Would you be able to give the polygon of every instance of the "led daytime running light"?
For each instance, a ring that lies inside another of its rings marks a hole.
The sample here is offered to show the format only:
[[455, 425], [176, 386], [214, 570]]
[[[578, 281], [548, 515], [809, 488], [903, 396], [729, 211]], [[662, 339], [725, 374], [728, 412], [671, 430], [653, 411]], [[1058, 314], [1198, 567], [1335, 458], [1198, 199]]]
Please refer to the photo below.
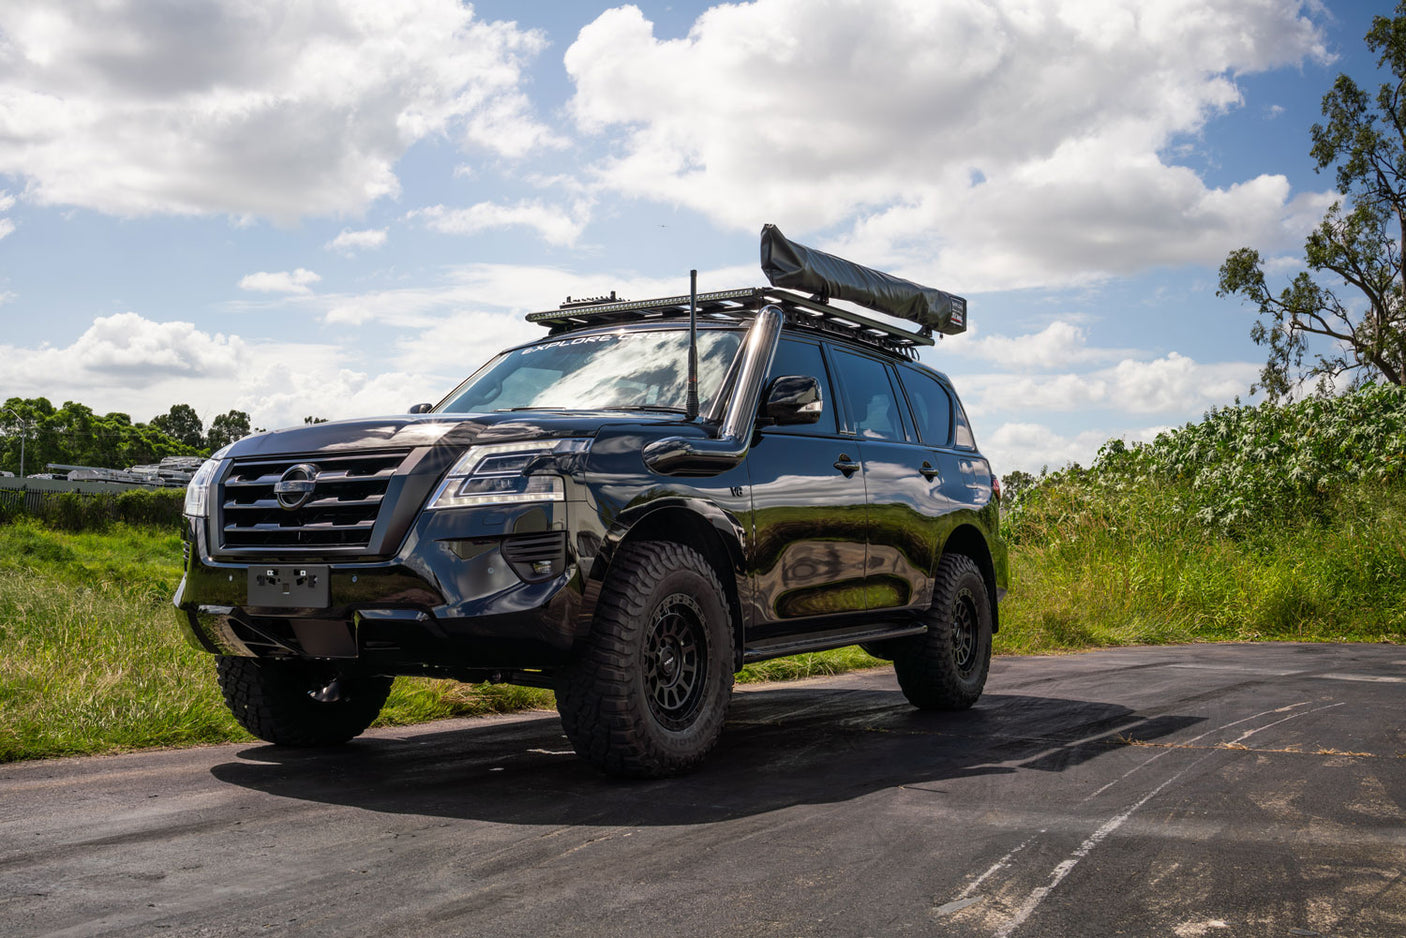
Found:
[[565, 501], [564, 481], [558, 476], [546, 474], [523, 475], [521, 470], [532, 458], [554, 452], [584, 452], [590, 444], [587, 439], [530, 441], [474, 446], [462, 455], [447, 474], [429, 505], [430, 509], [542, 502]]

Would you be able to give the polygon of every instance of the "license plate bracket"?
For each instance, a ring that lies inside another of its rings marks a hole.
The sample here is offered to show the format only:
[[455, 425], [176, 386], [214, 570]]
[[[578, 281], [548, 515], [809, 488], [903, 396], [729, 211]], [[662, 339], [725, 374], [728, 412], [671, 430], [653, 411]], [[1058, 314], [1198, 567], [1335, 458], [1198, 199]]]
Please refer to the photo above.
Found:
[[292, 565], [267, 565], [251, 566], [248, 570], [248, 606], [290, 609], [322, 609], [330, 606], [330, 571], [327, 565], [296, 564]]

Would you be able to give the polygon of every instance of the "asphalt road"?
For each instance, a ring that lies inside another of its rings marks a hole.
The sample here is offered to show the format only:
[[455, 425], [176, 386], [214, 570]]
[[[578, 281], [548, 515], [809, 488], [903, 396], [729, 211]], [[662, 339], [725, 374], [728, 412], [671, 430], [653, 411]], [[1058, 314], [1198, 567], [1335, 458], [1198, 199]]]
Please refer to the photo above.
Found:
[[379, 730], [335, 751], [309, 753], [242, 745], [0, 766], [0, 935], [387, 935], [1088, 936], [1406, 936], [1406, 648], [1389, 646], [1207, 645], [1103, 651], [1075, 656], [996, 659], [986, 697], [968, 714], [923, 714], [908, 708], [888, 670], [738, 691], [721, 747], [701, 771], [687, 778], [641, 783], [607, 781], [570, 753], [553, 713], [451, 721], [409, 729]]

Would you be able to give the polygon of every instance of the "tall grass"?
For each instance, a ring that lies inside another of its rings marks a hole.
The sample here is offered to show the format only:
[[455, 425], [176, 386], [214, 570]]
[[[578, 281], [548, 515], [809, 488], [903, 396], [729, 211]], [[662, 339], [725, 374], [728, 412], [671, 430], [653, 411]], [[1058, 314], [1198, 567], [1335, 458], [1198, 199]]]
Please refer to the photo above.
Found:
[[[180, 539], [165, 528], [112, 524], [100, 531], [73, 532], [50, 529], [34, 518], [0, 525], [0, 761], [141, 748], [252, 740], [229, 715], [214, 678], [212, 657], [189, 646], [177, 631], [170, 601], [179, 580]], [[397, 679], [376, 726], [405, 725], [448, 717], [555, 707], [550, 690], [403, 677]], [[876, 662], [856, 649], [763, 663], [748, 669], [738, 680], [772, 680], [835, 673]]]
[[[1406, 391], [1369, 387], [1344, 398], [1305, 402], [1289, 408], [1229, 408], [1142, 447], [1110, 443], [1092, 469], [1069, 469], [1043, 479], [1002, 521], [1011, 549], [1012, 588], [1002, 606], [998, 653], [1031, 653], [1114, 645], [1231, 640], [1406, 641]], [[214, 680], [211, 657], [186, 645], [174, 624], [169, 600], [179, 579], [180, 540], [167, 528], [112, 523], [102, 531], [64, 532], [24, 518], [0, 526], [0, 761], [73, 753], [250, 739], [227, 713]], [[400, 678], [378, 723], [391, 726], [450, 716], [554, 706], [550, 691]], [[880, 663], [856, 648], [753, 664], [738, 677], [741, 682], [830, 674]]]
[[[0, 526], [0, 762], [47, 756], [252, 739], [229, 716], [214, 678], [212, 657], [187, 645], [176, 627], [170, 602], [179, 578], [180, 540], [166, 529], [115, 524], [103, 532], [57, 532], [29, 519]], [[471, 685], [417, 678], [399, 678], [377, 725], [402, 725], [443, 717], [553, 706], [551, 692], [507, 686]]]
[[1015, 652], [1060, 647], [1219, 640], [1406, 641], [1406, 389], [1370, 386], [1336, 398], [1314, 398], [1291, 405], [1226, 408], [1144, 445], [1107, 444], [1091, 469], [1072, 468], [1045, 478], [1004, 517], [1002, 530], [1013, 545], [1013, 587], [1003, 610], [998, 649]]

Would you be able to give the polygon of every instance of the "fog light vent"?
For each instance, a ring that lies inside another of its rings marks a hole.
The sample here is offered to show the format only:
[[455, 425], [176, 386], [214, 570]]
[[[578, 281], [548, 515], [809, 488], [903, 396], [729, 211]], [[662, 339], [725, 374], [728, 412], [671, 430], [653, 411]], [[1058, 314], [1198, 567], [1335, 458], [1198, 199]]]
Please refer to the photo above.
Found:
[[528, 582], [538, 582], [558, 576], [565, 568], [566, 532], [555, 531], [535, 534], [510, 536], [504, 539], [501, 548], [502, 556], [513, 568], [519, 577]]

